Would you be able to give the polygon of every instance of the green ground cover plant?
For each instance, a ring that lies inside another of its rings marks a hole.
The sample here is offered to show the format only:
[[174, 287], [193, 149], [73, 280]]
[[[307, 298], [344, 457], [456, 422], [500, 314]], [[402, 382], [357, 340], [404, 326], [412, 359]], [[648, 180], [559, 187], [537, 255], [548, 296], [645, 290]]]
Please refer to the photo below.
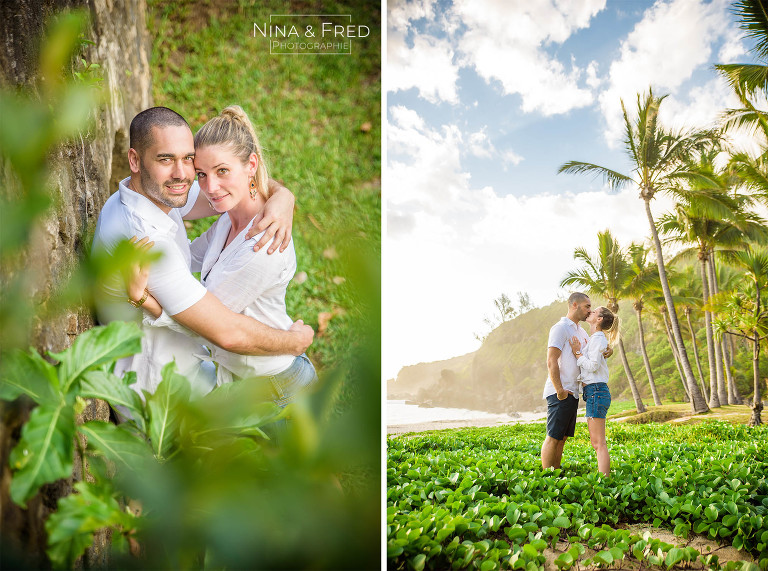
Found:
[[[540, 569], [545, 564], [544, 550], [562, 540], [570, 543], [566, 551], [558, 554], [553, 564], [562, 569], [620, 565], [626, 559], [661, 568], [695, 564], [699, 568], [768, 569], [768, 462], [765, 455], [768, 433], [765, 427], [750, 428], [714, 421], [689, 426], [609, 424], [607, 437], [611, 451], [612, 473], [608, 479], [598, 474], [586, 427], [579, 425], [576, 436], [566, 446], [562, 470], [542, 471], [539, 454], [545, 428], [543, 424], [516, 425], [494, 428], [456, 430], [389, 437], [387, 444], [387, 556], [390, 569]], [[717, 553], [700, 552], [685, 543], [695, 533], [742, 550], [758, 563], [728, 561], [721, 564]], [[666, 528], [680, 538], [677, 544], [664, 542], [647, 533], [637, 534], [623, 528], [637, 523]]]

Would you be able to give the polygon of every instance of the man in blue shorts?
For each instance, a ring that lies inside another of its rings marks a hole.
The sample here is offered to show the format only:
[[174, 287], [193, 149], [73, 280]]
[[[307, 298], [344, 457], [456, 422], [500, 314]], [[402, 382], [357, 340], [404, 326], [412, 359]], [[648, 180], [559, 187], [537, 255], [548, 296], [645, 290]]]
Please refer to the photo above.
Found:
[[[589, 338], [585, 330], [579, 325], [579, 321], [584, 321], [591, 312], [591, 302], [587, 294], [576, 292], [568, 298], [568, 313], [550, 329], [547, 354], [548, 378], [545, 385], [543, 396], [548, 402], [547, 421], [547, 434], [541, 448], [542, 468], [560, 468], [564, 445], [568, 437], [574, 436], [579, 398], [578, 384], [579, 368], [569, 345], [569, 339], [577, 337], [581, 343], [581, 347], [585, 346]], [[604, 353], [607, 358], [613, 351]]]

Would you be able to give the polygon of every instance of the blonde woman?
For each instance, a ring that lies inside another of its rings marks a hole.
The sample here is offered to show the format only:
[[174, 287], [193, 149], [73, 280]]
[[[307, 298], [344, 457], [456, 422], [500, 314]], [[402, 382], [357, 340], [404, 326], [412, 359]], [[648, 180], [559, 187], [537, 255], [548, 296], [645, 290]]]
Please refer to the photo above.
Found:
[[[268, 173], [261, 146], [249, 118], [239, 106], [230, 106], [205, 124], [194, 137], [195, 147], [194, 165], [200, 187], [213, 209], [222, 214], [214, 224], [191, 244], [192, 272], [201, 271], [201, 283], [233, 312], [242, 313], [276, 329], [288, 330], [294, 321], [287, 314], [285, 303], [286, 288], [296, 270], [296, 259], [292, 241], [286, 250], [268, 255], [265, 247], [254, 253], [253, 248], [261, 234], [246, 240], [246, 234], [257, 214], [262, 210], [267, 198]], [[305, 387], [316, 381], [317, 377], [314, 367], [306, 356], [280, 355], [249, 356], [232, 353], [207, 343], [211, 350], [211, 357], [217, 364], [217, 385], [240, 379], [255, 378], [269, 381], [272, 399], [280, 406], [285, 406]], [[156, 300], [150, 296], [142, 307], [156, 319], [144, 319], [147, 324], [174, 327], [174, 322], [164, 314]], [[131, 283], [129, 294], [134, 295], [143, 291], [146, 284], [140, 277]]]
[[576, 336], [569, 340], [573, 354], [577, 359], [586, 407], [586, 416], [592, 445], [596, 452], [599, 472], [607, 476], [610, 472], [610, 458], [605, 436], [606, 416], [611, 403], [611, 395], [607, 384], [608, 378], [608, 368], [604, 354], [607, 347], [614, 345], [618, 339], [619, 331], [619, 318], [606, 307], [599, 307], [591, 311], [586, 321], [590, 326], [590, 337], [582, 352], [581, 342]]

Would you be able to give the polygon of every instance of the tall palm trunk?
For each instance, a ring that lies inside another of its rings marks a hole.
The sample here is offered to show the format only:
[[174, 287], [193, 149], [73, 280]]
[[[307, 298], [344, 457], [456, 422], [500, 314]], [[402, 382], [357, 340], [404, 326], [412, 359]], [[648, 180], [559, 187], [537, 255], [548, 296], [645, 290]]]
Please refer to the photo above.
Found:
[[[763, 408], [761, 393], [759, 370], [760, 346], [760, 340], [759, 331], [756, 326], [753, 331], [753, 389], [753, 395], [752, 416], [749, 422], [750, 427], [762, 424], [761, 417], [761, 412]], [[756, 292], [755, 319], [755, 323], [761, 311], [761, 290], [760, 285], [756, 280], [755, 285]]]
[[660, 280], [670, 320], [674, 341], [678, 348], [681, 368], [690, 394], [692, 411], [696, 413], [708, 412], [709, 408], [696, 383], [683, 341], [665, 269], [661, 245], [658, 233], [650, 207], [650, 201], [652, 194], [649, 189], [644, 189], [642, 195], [653, 240]]
[[[632, 393], [635, 402], [637, 413], [642, 413], [646, 411], [646, 407], [642, 401], [635, 379], [628, 362], [622, 338], [619, 335], [618, 343], [619, 351], [622, 362], [630, 389]], [[619, 307], [616, 297], [608, 300], [607, 308], [616, 315], [618, 315]]]
[[674, 342], [667, 317], [667, 310], [666, 306], [662, 306], [662, 317], [670, 346], [681, 383], [684, 389], [684, 402], [690, 402], [690, 396], [688, 390], [680, 365], [679, 357], [676, 345]]
[[704, 398], [709, 399], [703, 379], [703, 372], [701, 366], [698, 350], [696, 337], [692, 326], [691, 317], [692, 310], [688, 305], [684, 309], [684, 313], [686, 317], [687, 324], [690, 336], [691, 336], [694, 353], [694, 359], [696, 363], [699, 377], [698, 378]]
[[655, 406], [659, 406], [662, 404], [655, 383], [646, 347], [644, 336], [644, 331], [642, 319], [643, 302], [638, 300], [633, 303], [633, 307], [636, 312], [638, 323], [638, 327], [641, 351], [646, 372], [649, 384], [653, 397]]
[[631, 391], [635, 402], [637, 412], [640, 413], [646, 412], [646, 408], [641, 397], [635, 380], [628, 363], [624, 346], [623, 341], [620, 336], [618, 343], [618, 346], [620, 355]]
[[[722, 348], [720, 342], [714, 343], [715, 354], [715, 358], [717, 378], [718, 396], [721, 404], [728, 404], [728, 394], [724, 376]], [[714, 252], [710, 249], [710, 259], [708, 263], [710, 291], [713, 296], [716, 292], [716, 278], [714, 268]]]
[[732, 357], [729, 351], [729, 347], [724, 336], [720, 341], [721, 349], [724, 359], [724, 366], [726, 377], [726, 384], [728, 395], [728, 405], [741, 404], [735, 392], [735, 383], [732, 372]]
[[[734, 353], [733, 338], [730, 334], [725, 334], [724, 339], [726, 350], [726, 370], [728, 374], [729, 396], [729, 404], [744, 404], [744, 399], [739, 390], [732, 373], [733, 369], [733, 357]], [[733, 402], [731, 402], [731, 395], [733, 395]]]
[[[707, 352], [709, 367], [709, 381], [710, 385], [709, 398], [709, 404], [710, 408], [716, 408], [721, 406], [717, 382], [717, 374], [715, 360], [715, 347], [712, 322], [712, 316], [711, 312], [704, 309], [707, 346]], [[701, 265], [703, 300], [706, 305], [709, 301], [710, 296], [709, 285], [708, 258], [707, 252], [699, 252], [699, 258]]]
[[[721, 350], [724, 357], [724, 365], [726, 376], [726, 382], [728, 393], [728, 404], [743, 404], [743, 399], [735, 383], [733, 372], [733, 354], [732, 337], [728, 334], [726, 342], [726, 335], [721, 340]], [[713, 268], [715, 268], [714, 275], [712, 295], [719, 294], [719, 286], [715, 264], [715, 253], [713, 249], [710, 257]]]
[[[759, 375], [759, 368], [760, 346], [759, 342], [753, 340], [753, 388], [754, 392], [752, 408], [752, 415], [748, 424], [750, 426], [754, 426], [762, 424], [761, 416], [761, 412], [763, 408]], [[758, 338], [759, 332], [755, 329], [754, 334], [756, 339]]]

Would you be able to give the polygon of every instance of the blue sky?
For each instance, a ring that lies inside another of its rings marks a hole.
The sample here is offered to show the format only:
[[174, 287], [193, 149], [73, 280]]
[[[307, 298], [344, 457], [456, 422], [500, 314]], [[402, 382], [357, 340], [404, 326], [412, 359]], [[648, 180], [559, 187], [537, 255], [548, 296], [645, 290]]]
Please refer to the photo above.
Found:
[[[526, 1], [474, 0], [391, 0], [387, 6], [387, 48], [384, 75], [387, 126], [383, 297], [384, 375], [389, 379], [404, 365], [452, 357], [478, 348], [473, 333], [486, 333], [483, 318], [492, 314], [494, 297], [526, 291], [538, 306], [565, 294], [557, 284], [573, 265], [572, 252], [578, 246], [595, 249], [597, 231], [610, 228], [624, 244], [645, 239], [648, 227], [636, 189], [610, 194], [599, 179], [556, 174], [558, 166], [568, 160], [585, 160], [626, 172], [630, 169], [621, 144], [621, 98], [633, 109], [637, 94], [652, 85], [656, 93], [668, 93], [660, 120], [675, 129], [711, 126], [723, 110], [738, 103], [712, 68], [712, 64], [748, 60], [746, 45], [727, 1], [544, 0]], [[653, 208], [657, 217], [671, 206], [663, 198]]]

